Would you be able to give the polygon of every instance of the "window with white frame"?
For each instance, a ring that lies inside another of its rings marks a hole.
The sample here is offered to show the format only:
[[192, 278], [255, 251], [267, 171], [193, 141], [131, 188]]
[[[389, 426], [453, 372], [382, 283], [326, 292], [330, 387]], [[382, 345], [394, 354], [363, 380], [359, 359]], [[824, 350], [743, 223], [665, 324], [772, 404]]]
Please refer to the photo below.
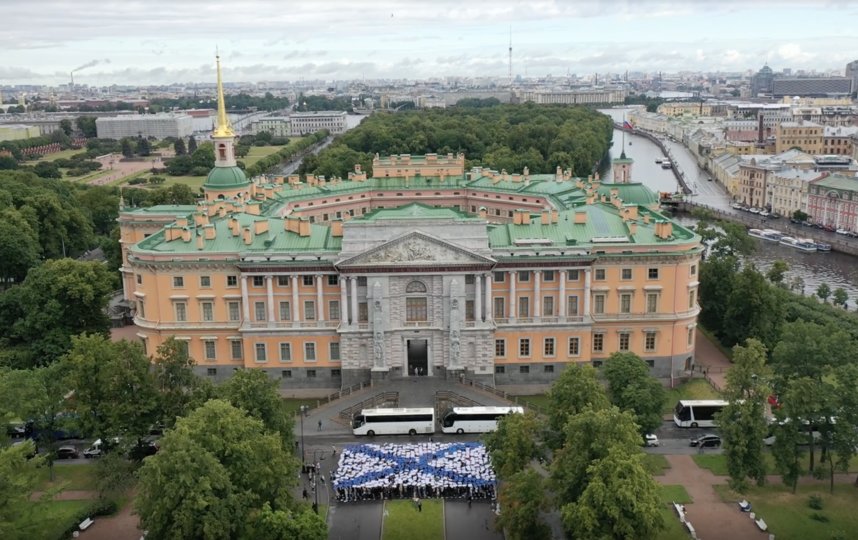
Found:
[[238, 276], [234, 275], [228, 275], [226, 278], [227, 283], [227, 287], [237, 287], [238, 285]]
[[518, 305], [518, 318], [529, 318], [529, 297], [520, 297]]
[[687, 338], [687, 345], [690, 347], [694, 345], [694, 329], [693, 327], [688, 329]]
[[279, 321], [287, 321], [291, 320], [291, 314], [290, 303], [287, 301], [280, 301], [279, 304]]
[[621, 271], [621, 279], [624, 280], [631, 280], [633, 276], [632, 269], [630, 268], [622, 268]]
[[255, 358], [256, 362], [267, 362], [267, 357], [266, 344], [264, 343], [256, 343], [255, 346]]
[[266, 307], [265, 302], [254, 302], [254, 313], [256, 321], [266, 321]]
[[578, 309], [579, 304], [577, 295], [572, 295], [567, 297], [567, 316], [576, 316], [579, 314]]
[[278, 275], [277, 278], [278, 286], [283, 287], [288, 287], [290, 284], [290, 277], [285, 275]]
[[241, 340], [231, 340], [230, 342], [231, 356], [233, 360], [239, 360], [243, 358], [243, 348]]
[[503, 339], [495, 339], [495, 357], [505, 357], [506, 353], [505, 340]]
[[632, 293], [624, 293], [620, 295], [620, 312], [624, 314], [629, 314], [631, 311], [632, 297]]
[[568, 341], [568, 356], [578, 356], [580, 353], [580, 338], [576, 337], [570, 337]]
[[291, 349], [291, 343], [281, 342], [279, 345], [279, 354], [281, 362], [289, 362], [292, 360]]
[[173, 279], [173, 287], [176, 288], [183, 288], [184, 286], [184, 280], [183, 276], [174, 276]]
[[602, 352], [604, 349], [604, 333], [593, 333], [593, 352]]
[[228, 316], [230, 321], [240, 321], [240, 303], [237, 301], [228, 301]]
[[341, 316], [340, 311], [340, 302], [337, 300], [329, 301], [329, 319], [335, 321], [340, 320]]
[[177, 322], [187, 322], [187, 304], [184, 302], [175, 302], [174, 304], [175, 318]]
[[216, 360], [216, 345], [215, 341], [211, 340], [205, 340], [204, 343], [205, 359], [211, 361]]
[[593, 310], [595, 314], [605, 314], [605, 294], [594, 294], [594, 301]]
[[543, 348], [543, 352], [544, 356], [554, 357], [555, 353], [555, 338], [551, 337], [547, 337], [549, 338], [544, 338]]
[[306, 342], [304, 345], [305, 361], [311, 362], [312, 361], [316, 361], [316, 346], [315, 342]]
[[689, 309], [694, 309], [696, 305], [696, 289], [693, 289], [689, 291]]
[[555, 274], [553, 270], [547, 270], [543, 271], [543, 281], [548, 282], [553, 282], [555, 278]]
[[595, 269], [594, 278], [597, 281], [604, 281], [606, 278], [606, 270], [601, 268], [597, 269]]
[[521, 282], [529, 282], [530, 280], [530, 272], [528, 271], [519, 271], [517, 272], [518, 276], [518, 281]]
[[547, 296], [543, 298], [542, 309], [542, 316], [550, 317], [554, 315], [554, 296]]
[[658, 310], [658, 304], [659, 294], [656, 292], [648, 292], [647, 295], [646, 306], [647, 304], [647, 313], [656, 313]]
[[332, 342], [329, 344], [330, 360], [333, 361], [340, 361], [340, 342]]
[[519, 356], [526, 357], [530, 357], [530, 342], [529, 338], [519, 338]]
[[200, 284], [201, 288], [210, 288], [211, 286], [211, 277], [209, 276], [200, 276]]
[[264, 276], [258, 276], [258, 275], [252, 277], [252, 282], [254, 287], [262, 287], [264, 284]]
[[567, 280], [572, 281], [578, 281], [580, 277], [579, 274], [579, 270], [568, 270], [567, 273]]
[[645, 333], [645, 352], [654, 352], [656, 349], [656, 332], [650, 331]]
[[201, 302], [201, 308], [202, 320], [206, 322], [210, 322], [214, 320], [213, 307], [213, 302]]
[[493, 300], [493, 314], [495, 319], [501, 319], [506, 317], [505, 306], [505, 299], [501, 297], [494, 297]]
[[313, 286], [314, 284], [314, 276], [312, 275], [303, 275], [302, 278], [304, 287], [305, 286]]
[[630, 334], [626, 332], [619, 333], [619, 342], [618, 349], [621, 351], [628, 351], [630, 346]]
[[648, 276], [647, 274], [648, 279], [653, 280], [659, 279], [659, 268], [655, 267], [653, 268], [648, 268]]
[[311, 320], [315, 320], [316, 316], [315, 301], [304, 301], [304, 319], [309, 321]]

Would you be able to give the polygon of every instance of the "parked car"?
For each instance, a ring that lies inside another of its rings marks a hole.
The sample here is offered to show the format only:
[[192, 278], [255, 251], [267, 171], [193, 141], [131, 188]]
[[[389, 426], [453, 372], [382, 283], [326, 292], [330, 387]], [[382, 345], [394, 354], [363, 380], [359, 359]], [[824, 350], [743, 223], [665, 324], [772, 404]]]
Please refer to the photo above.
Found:
[[755, 207], [751, 207], [749, 211], [753, 214], [760, 214], [760, 209]]
[[781, 215], [776, 212], [771, 212], [769, 215], [770, 218], [774, 219], [778, 219], [782, 217]]
[[712, 434], [706, 434], [699, 437], [690, 440], [690, 447], [709, 448], [716, 448], [721, 446], [721, 440], [720, 436]]
[[658, 447], [660, 444], [658, 438], [655, 434], [645, 434], [644, 437], [644, 446], [649, 447]]
[[836, 234], [844, 235], [848, 235], [850, 231], [840, 228], [842, 229], [836, 229]]
[[139, 440], [135, 446], [130, 449], [128, 457], [131, 459], [139, 461], [144, 459], [146, 457], [156, 454], [160, 448], [159, 437], [155, 436], [148, 436]]
[[75, 459], [79, 458], [79, 454], [76, 448], [72, 446], [62, 446], [57, 449], [56, 454], [56, 459]]
[[760, 210], [758, 214], [762, 217], [766, 217], [770, 216], [770, 213], [768, 211], [764, 210]]
[[92, 445], [83, 451], [84, 458], [89, 459], [98, 458], [115, 446], [119, 444], [119, 437], [114, 437], [106, 443], [100, 439], [95, 440]]

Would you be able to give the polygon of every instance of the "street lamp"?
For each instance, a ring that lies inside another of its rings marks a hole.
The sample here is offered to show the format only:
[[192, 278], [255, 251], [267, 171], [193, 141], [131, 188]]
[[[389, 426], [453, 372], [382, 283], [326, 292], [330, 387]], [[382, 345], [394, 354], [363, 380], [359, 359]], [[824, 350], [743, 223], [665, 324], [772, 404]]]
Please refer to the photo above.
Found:
[[301, 405], [299, 409], [300, 413], [300, 422], [301, 448], [302, 466], [302, 470], [305, 465], [304, 438], [304, 424], [303, 419], [306, 412], [309, 408], [307, 405]]

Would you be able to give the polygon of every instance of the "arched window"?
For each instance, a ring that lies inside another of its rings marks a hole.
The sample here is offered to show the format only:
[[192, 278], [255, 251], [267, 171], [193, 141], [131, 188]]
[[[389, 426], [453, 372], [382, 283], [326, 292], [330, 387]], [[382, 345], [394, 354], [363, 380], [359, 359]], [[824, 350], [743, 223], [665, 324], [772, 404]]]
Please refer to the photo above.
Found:
[[405, 300], [406, 304], [406, 322], [420, 322], [428, 320], [428, 301], [426, 296], [427, 288], [423, 282], [417, 281], [412, 281], [406, 287], [406, 294], [408, 295]]
[[406, 289], [406, 293], [426, 293], [427, 289], [425, 284], [419, 281], [412, 281], [407, 285]]
[[222, 160], [226, 160], [226, 145], [224, 144], [219, 144], [218, 148], [219, 154], [219, 159]]

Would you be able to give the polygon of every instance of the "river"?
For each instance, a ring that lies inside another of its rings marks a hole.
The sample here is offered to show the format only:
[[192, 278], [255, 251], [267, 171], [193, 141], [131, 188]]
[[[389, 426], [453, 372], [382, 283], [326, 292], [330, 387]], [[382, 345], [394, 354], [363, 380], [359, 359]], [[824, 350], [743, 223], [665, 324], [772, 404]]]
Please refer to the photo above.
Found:
[[[747, 259], [764, 272], [777, 260], [784, 260], [790, 268], [785, 279], [788, 283], [796, 276], [805, 282], [805, 294], [813, 294], [820, 283], [827, 283], [833, 290], [841, 286], [849, 295], [849, 305], [853, 310], [858, 304], [858, 268], [855, 257], [837, 252], [818, 253], [807, 253], [774, 243], [755, 239], [757, 250]], [[623, 145], [623, 131], [614, 130], [611, 158], [617, 157], [624, 148], [626, 155], [634, 160], [631, 180], [643, 183], [655, 191], [677, 191], [676, 179], [670, 170], [662, 169], [654, 160], [665, 157], [660, 149], [646, 138], [625, 134], [625, 145]], [[717, 182], [708, 180], [708, 173], [699, 168], [693, 155], [679, 143], [665, 140], [665, 145], [670, 151], [671, 157], [685, 176], [688, 184], [694, 192], [693, 198], [694, 202], [730, 211], [730, 199], [726, 192]], [[629, 109], [605, 109], [599, 111], [611, 116], [614, 121], [622, 122], [624, 113], [628, 114]], [[686, 225], [694, 225], [694, 219], [682, 217], [678, 221]], [[778, 228], [778, 221], [770, 221], [765, 227]]]

